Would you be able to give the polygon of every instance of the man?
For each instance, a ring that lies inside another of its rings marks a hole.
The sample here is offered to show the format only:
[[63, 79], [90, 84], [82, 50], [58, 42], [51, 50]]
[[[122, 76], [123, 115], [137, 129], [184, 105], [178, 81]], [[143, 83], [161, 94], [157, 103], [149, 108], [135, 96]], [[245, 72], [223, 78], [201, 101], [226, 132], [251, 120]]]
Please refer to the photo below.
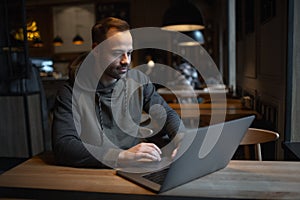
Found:
[[[173, 140], [179, 130], [183, 128], [180, 118], [156, 92], [154, 87], [146, 76], [137, 70], [129, 70], [133, 48], [132, 39], [127, 22], [119, 19], [110, 17], [95, 24], [92, 29], [92, 52], [76, 61], [76, 67], [71, 70], [74, 74], [70, 76], [70, 80], [59, 92], [57, 96], [53, 124], [53, 149], [56, 160], [59, 164], [77, 167], [115, 167], [145, 160], [152, 162], [161, 161], [162, 149], [166, 144], [161, 143], [166, 139]], [[147, 129], [139, 127], [143, 112], [150, 113], [151, 117], [151, 122]], [[150, 131], [144, 135], [145, 129]], [[97, 84], [92, 80], [96, 77]]]

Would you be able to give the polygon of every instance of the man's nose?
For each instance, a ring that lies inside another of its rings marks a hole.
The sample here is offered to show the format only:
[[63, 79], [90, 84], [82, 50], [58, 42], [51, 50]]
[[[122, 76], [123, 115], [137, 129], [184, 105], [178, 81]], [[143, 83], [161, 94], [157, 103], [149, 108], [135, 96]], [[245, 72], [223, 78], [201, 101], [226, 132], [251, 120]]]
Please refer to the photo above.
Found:
[[130, 62], [130, 57], [125, 53], [123, 54], [122, 55], [121, 60], [121, 64], [129, 64]]

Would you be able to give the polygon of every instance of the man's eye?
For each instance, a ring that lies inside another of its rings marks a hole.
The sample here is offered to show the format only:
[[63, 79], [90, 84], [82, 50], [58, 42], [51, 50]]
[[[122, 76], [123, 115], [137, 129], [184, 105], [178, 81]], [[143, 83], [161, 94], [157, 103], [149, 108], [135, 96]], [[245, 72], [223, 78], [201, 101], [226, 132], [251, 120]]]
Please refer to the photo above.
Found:
[[127, 55], [128, 57], [131, 56], [132, 52], [127, 52]]

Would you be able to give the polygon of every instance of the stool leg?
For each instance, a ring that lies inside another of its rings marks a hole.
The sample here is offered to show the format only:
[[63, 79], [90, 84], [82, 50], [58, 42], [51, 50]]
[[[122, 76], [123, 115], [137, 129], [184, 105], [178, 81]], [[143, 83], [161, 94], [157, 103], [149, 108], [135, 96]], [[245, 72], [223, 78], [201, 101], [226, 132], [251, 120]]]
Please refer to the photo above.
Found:
[[256, 144], [255, 147], [255, 156], [257, 160], [262, 161], [261, 148], [260, 144]]
[[250, 150], [248, 145], [245, 145], [244, 147], [244, 151], [245, 159], [249, 160], [250, 158]]

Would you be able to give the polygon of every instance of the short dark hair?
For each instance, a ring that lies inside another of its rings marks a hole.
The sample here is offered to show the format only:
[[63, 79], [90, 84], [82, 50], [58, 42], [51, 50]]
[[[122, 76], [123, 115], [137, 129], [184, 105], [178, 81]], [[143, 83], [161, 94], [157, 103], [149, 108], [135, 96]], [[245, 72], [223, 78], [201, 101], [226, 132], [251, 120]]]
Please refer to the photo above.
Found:
[[125, 21], [117, 18], [111, 17], [107, 17], [109, 18], [105, 18], [97, 22], [96, 23], [92, 28], [92, 40], [93, 44], [98, 44], [105, 40], [106, 38], [107, 40], [106, 35], [110, 28], [115, 28], [119, 31], [126, 31], [130, 29], [130, 28], [129, 24]]

